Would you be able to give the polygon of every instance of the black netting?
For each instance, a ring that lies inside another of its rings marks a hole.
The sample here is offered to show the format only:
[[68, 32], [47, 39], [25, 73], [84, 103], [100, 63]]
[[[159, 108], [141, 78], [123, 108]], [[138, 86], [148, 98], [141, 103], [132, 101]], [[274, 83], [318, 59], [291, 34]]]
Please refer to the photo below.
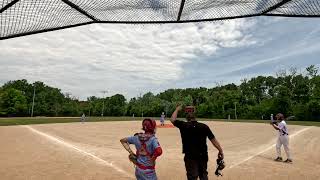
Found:
[[1, 9], [8, 4], [14, 0], [0, 0], [0, 9]]
[[175, 21], [177, 18], [180, 6], [181, 0], [160, 0], [162, 1], [156, 0], [103, 0], [105, 1], [97, 0], [86, 1], [80, 0], [69, 0], [92, 15], [98, 19], [102, 21], [129, 21], [127, 22], [134, 21]]
[[320, 0], [0, 0], [0, 39], [4, 39], [31, 34], [49, 31], [93, 23], [177, 23], [220, 20], [266, 15], [271, 16], [320, 17]]
[[91, 21], [87, 17], [72, 8], [59, 0], [21, 0], [0, 14], [0, 18], [1, 26], [0, 37], [12, 36], [18, 34], [31, 32], [45, 29], [49, 29], [61, 27]]
[[182, 15], [181, 20], [186, 20], [209, 19], [214, 19], [216, 18], [221, 19], [229, 17], [238, 16], [258, 15], [267, 9], [281, 2], [283, 0], [225, 0], [214, 0], [216, 1], [208, 0], [196, 0], [194, 1], [186, 1], [185, 3], [184, 10]]
[[304, 16], [313, 15], [319, 15], [320, 13], [320, 0], [293, 0], [276, 9], [270, 12], [270, 14], [293, 15], [300, 15]]

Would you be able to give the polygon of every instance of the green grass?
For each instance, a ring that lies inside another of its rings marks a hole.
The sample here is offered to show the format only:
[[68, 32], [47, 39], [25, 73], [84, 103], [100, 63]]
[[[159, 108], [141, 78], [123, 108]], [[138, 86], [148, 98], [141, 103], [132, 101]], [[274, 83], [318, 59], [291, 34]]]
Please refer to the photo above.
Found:
[[[218, 119], [201, 119], [199, 120], [208, 121], [215, 121], [232, 122], [237, 122], [254, 123], [270, 123], [270, 120], [254, 120], [242, 119], [234, 120]], [[286, 123], [290, 125], [294, 125], [311, 126], [316, 126], [320, 127], [320, 122], [318, 121], [295, 121], [291, 120], [289, 121], [289, 120], [285, 122], [288, 122]]]
[[[80, 117], [71, 117], [59, 118], [51, 117], [53, 118], [43, 117], [33, 117], [35, 118], [27, 117], [24, 117], [20, 118], [0, 118], [0, 126], [5, 126], [20, 125], [39, 124], [59, 123], [63, 123], [80, 122]], [[130, 121], [134, 119], [131, 117], [87, 117], [86, 120], [86, 122], [90, 122], [109, 121]]]
[[[0, 118], [0, 126], [24, 125], [35, 124], [40, 124], [59, 123], [63, 123], [80, 122], [80, 117], [71, 117], [59, 118], [51, 117], [53, 118], [41, 117], [36, 117], [32, 118], [28, 117], [25, 117], [21, 118]], [[110, 121], [127, 121], [140, 120], [143, 118], [139, 117], [134, 117], [136, 118], [128, 117], [87, 117], [85, 122], [89, 122]], [[211, 119], [199, 118], [200, 121], [216, 121], [231, 122], [262, 123], [268, 123], [271, 121], [265, 120], [246, 120], [242, 119], [236, 120], [214, 119]], [[293, 125], [314, 126], [319, 126], [320, 128], [320, 122], [310, 121], [287, 121], [288, 124]]]

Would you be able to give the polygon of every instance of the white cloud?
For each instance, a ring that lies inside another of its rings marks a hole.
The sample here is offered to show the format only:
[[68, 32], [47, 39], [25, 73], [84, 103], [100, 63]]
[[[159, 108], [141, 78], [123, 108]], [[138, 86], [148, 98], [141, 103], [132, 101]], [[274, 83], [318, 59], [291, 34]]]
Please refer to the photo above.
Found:
[[184, 75], [183, 65], [216, 53], [220, 48], [246, 46], [255, 43], [249, 34], [243, 33], [254, 24], [254, 20], [234, 20], [224, 22], [170, 25], [105, 25], [97, 24], [65, 30], [0, 41], [0, 82], [17, 79], [25, 78], [31, 81], [39, 80], [56, 87], [60, 88], [65, 92], [70, 92], [74, 95], [83, 99], [91, 95], [101, 95], [100, 90], [109, 89], [111, 94], [120, 92], [130, 98], [140, 91], [146, 91], [160, 87], [165, 81], [174, 81], [179, 79]]

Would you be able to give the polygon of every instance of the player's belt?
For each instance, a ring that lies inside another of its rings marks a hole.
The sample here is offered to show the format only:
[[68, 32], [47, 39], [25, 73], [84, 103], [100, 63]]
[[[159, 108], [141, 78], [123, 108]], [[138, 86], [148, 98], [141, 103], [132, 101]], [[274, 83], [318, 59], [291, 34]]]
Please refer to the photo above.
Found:
[[280, 131], [282, 136], [287, 135], [288, 135], [288, 133], [282, 130]]
[[154, 170], [155, 168], [155, 166], [145, 166], [139, 163], [137, 163], [137, 167], [138, 167], [143, 170], [148, 170], [149, 169]]

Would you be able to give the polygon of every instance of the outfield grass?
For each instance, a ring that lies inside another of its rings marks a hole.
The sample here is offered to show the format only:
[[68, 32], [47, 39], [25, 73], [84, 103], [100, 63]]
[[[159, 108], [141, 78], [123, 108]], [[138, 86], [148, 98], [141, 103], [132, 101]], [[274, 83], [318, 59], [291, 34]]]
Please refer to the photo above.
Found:
[[[232, 122], [237, 122], [254, 123], [268, 123], [269, 125], [270, 121], [271, 120], [255, 120], [241, 119], [235, 120], [231, 119], [233, 120], [219, 119], [201, 119], [199, 120], [208, 121], [215, 121]], [[297, 121], [289, 120], [291, 121], [286, 120], [287, 124], [291, 125], [295, 125], [312, 126], [316, 126], [320, 127], [320, 122], [318, 121]]]
[[[28, 117], [25, 117], [21, 118], [0, 118], [0, 126], [22, 125], [35, 124], [40, 124], [59, 123], [65, 123], [76, 122], [80, 122], [80, 117], [33, 117], [35, 118]], [[86, 122], [90, 122], [107, 121], [128, 121], [135, 120], [131, 117], [87, 117], [86, 120]], [[138, 120], [138, 118], [135, 119]]]
[[[35, 124], [40, 124], [59, 123], [81, 122], [80, 121], [80, 117], [35, 117], [33, 118], [29, 117], [25, 117], [21, 118], [0, 118], [0, 126], [24, 125]], [[87, 117], [85, 122], [89, 122], [110, 121], [129, 121], [140, 120], [143, 118], [139, 117], [134, 117], [136, 118], [128, 117]], [[235, 120], [217, 119], [213, 119], [199, 118], [200, 121], [216, 121], [231, 122], [262, 123], [268, 123], [271, 121], [267, 120], [247, 120], [243, 119]], [[287, 121], [288, 124], [293, 125], [314, 126], [319, 126], [320, 128], [320, 122], [310, 121]]]

